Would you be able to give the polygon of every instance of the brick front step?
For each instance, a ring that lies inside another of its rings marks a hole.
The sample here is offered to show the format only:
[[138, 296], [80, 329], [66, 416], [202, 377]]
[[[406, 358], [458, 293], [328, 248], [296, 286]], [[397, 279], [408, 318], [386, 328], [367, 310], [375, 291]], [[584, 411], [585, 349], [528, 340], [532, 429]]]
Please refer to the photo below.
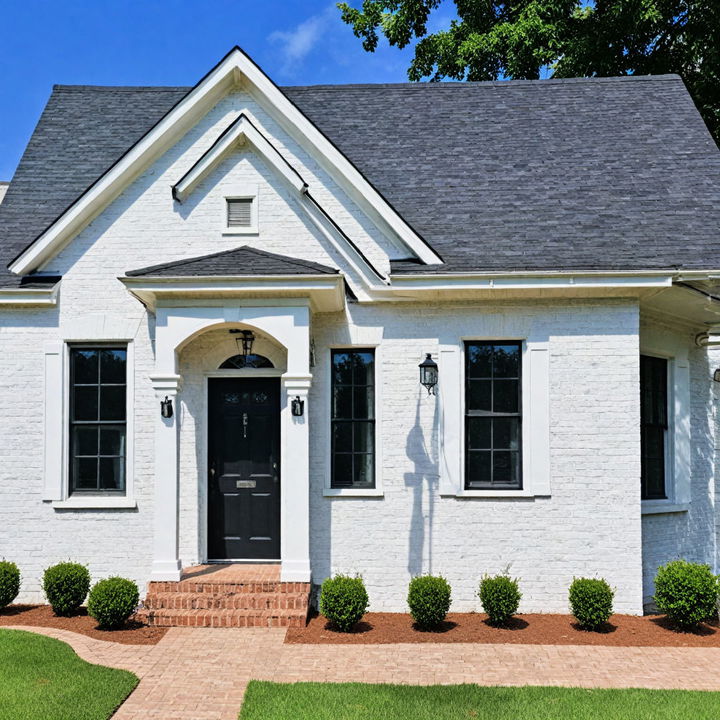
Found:
[[310, 583], [270, 581], [257, 581], [251, 580], [243, 581], [213, 582], [191, 579], [184, 579], [177, 582], [150, 582], [148, 586], [148, 594], [169, 593], [195, 593], [224, 594], [234, 594], [249, 593], [253, 594], [276, 593], [288, 593], [292, 594], [299, 593], [310, 593]]
[[149, 610], [168, 609], [203, 609], [208, 610], [223, 609], [238, 610], [242, 609], [255, 610], [295, 610], [307, 613], [309, 601], [309, 593], [274, 592], [252, 593], [247, 592], [233, 593], [224, 592], [220, 593], [200, 592], [149, 592], [145, 600], [144, 607]]
[[250, 627], [304, 627], [306, 623], [307, 611], [275, 609], [265, 610], [243, 609], [143, 609], [138, 612], [136, 617], [149, 625], [160, 627], [231, 627], [235, 628]]

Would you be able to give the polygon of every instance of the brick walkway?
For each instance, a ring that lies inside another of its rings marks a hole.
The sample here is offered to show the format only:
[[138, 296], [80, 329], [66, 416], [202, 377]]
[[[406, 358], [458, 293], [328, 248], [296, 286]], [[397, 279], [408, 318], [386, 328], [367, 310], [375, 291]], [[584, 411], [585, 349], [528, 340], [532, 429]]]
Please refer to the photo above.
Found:
[[44, 628], [13, 628], [30, 629], [68, 642], [80, 656], [90, 662], [132, 670], [142, 679], [138, 687], [116, 714], [114, 720], [160, 719], [165, 720], [236, 720], [248, 680], [255, 679], [282, 682], [305, 681], [352, 681], [421, 684], [477, 683], [483, 685], [553, 685], [594, 687], [630, 687], [720, 690], [720, 648], [637, 648], [566, 646], [445, 644], [409, 645], [283, 645], [285, 629], [206, 629], [172, 628], [156, 646], [129, 646], [97, 640], [66, 631]]

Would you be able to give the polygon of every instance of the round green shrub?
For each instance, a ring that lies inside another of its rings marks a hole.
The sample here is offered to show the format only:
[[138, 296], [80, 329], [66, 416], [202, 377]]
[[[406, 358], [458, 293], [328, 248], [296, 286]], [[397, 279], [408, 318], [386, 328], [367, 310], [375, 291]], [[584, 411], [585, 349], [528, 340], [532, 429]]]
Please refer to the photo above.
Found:
[[448, 582], [441, 576], [424, 575], [412, 578], [409, 586], [407, 600], [411, 615], [419, 628], [425, 630], [433, 629], [439, 626], [445, 619], [451, 605], [451, 588]]
[[581, 628], [588, 630], [597, 630], [609, 619], [613, 611], [613, 604], [614, 592], [604, 579], [590, 578], [575, 578], [570, 586], [569, 599], [571, 611]]
[[511, 617], [517, 612], [522, 595], [519, 588], [517, 579], [513, 579], [506, 575], [484, 576], [481, 581], [478, 594], [484, 611], [487, 615], [490, 623], [496, 625], [506, 625]]
[[127, 620], [135, 611], [139, 602], [139, 593], [137, 585], [133, 581], [120, 577], [112, 577], [100, 581], [95, 584], [90, 592], [88, 603], [88, 614], [96, 620], [101, 628], [110, 629], [116, 629], [123, 626]]
[[659, 610], [667, 615], [674, 624], [683, 629], [688, 629], [716, 615], [718, 596], [718, 578], [713, 575], [708, 565], [688, 562], [684, 560], [675, 560], [659, 568], [655, 580], [655, 602]]
[[8, 561], [0, 561], [0, 609], [10, 604], [18, 595], [20, 587], [20, 572], [16, 564]]
[[333, 625], [342, 632], [350, 632], [355, 624], [360, 621], [366, 611], [369, 604], [369, 598], [361, 576], [353, 577], [342, 575], [337, 575], [325, 580], [321, 586], [320, 601], [320, 612]]
[[90, 574], [86, 567], [77, 563], [65, 562], [50, 567], [45, 570], [43, 581], [43, 590], [55, 614], [59, 616], [68, 616], [75, 612], [82, 604], [87, 596], [90, 585]]

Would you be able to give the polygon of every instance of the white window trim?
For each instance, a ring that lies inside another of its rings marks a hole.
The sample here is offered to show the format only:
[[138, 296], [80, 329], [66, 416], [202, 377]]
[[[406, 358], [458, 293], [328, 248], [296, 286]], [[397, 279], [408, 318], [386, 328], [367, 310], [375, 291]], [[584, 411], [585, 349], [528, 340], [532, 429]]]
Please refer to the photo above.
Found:
[[[343, 498], [384, 497], [384, 491], [382, 473], [382, 375], [381, 371], [382, 353], [381, 345], [377, 343], [359, 343], [355, 344], [330, 344], [325, 349], [328, 361], [328, 370], [323, 377], [325, 393], [328, 399], [326, 405], [327, 414], [325, 421], [326, 470], [323, 491], [323, 496], [330, 498]], [[332, 351], [337, 350], [362, 350], [369, 349], [374, 350], [375, 366], [374, 384], [375, 416], [375, 488], [335, 488], [331, 486], [332, 476]]]
[[[550, 446], [549, 419], [549, 355], [547, 338], [495, 336], [467, 336], [456, 342], [439, 345], [439, 360], [438, 400], [440, 404], [440, 495], [461, 498], [529, 498], [550, 496], [549, 450]], [[465, 341], [510, 341], [522, 343], [522, 490], [465, 489]]]
[[[134, 495], [134, 341], [125, 337], [121, 339], [114, 338], [92, 339], [66, 339], [46, 346], [46, 375], [45, 398], [46, 408], [45, 443], [45, 491], [43, 500], [50, 500], [54, 509], [125, 509], [137, 507]], [[95, 346], [112, 344], [125, 345], [127, 350], [125, 491], [124, 495], [70, 493], [69, 462], [70, 428], [69, 405], [70, 385], [69, 360], [71, 347], [80, 345]]]
[[646, 336], [645, 340], [641, 339], [640, 354], [668, 360], [668, 428], [666, 433], [665, 464], [665, 487], [667, 498], [659, 499], [641, 500], [641, 513], [644, 515], [688, 512], [690, 506], [691, 488], [690, 386], [690, 369], [687, 349], [676, 339], [669, 335], [653, 329], [641, 334]]
[[[222, 212], [221, 221], [222, 235], [226, 236], [245, 235], [257, 235], [259, 232], [259, 186], [255, 185], [248, 186], [240, 186], [233, 188], [231, 192], [223, 196], [221, 211]], [[231, 200], [251, 200], [251, 222], [250, 226], [244, 227], [230, 227], [227, 223], [227, 202]]]

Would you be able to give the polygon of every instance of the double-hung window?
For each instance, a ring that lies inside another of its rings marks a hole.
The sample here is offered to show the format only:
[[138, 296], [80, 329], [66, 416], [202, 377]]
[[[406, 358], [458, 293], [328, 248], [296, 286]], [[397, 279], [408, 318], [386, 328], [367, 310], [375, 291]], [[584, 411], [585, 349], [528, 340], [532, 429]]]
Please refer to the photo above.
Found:
[[375, 488], [375, 358], [373, 349], [344, 349], [332, 351], [331, 359], [332, 387], [331, 438], [331, 488]]
[[521, 456], [522, 407], [521, 402], [521, 376], [522, 348], [520, 342], [506, 341], [467, 341], [465, 345], [465, 489], [522, 489]]
[[107, 493], [124, 494], [126, 487], [126, 420], [127, 348], [118, 346], [98, 347], [77, 346], [70, 348], [70, 462], [69, 475], [70, 493]]
[[668, 361], [662, 358], [641, 355], [640, 360], [641, 420], [641, 497], [645, 500], [663, 499], [667, 498], [666, 485], [666, 456], [668, 425]]

